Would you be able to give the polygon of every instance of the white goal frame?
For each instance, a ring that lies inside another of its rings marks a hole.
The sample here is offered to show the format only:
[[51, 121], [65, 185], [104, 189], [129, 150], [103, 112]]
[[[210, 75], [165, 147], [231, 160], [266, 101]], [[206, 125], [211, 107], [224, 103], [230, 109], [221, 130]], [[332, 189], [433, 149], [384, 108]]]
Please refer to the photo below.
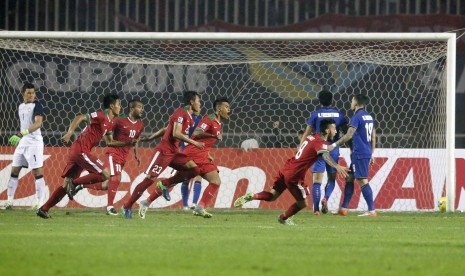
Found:
[[102, 40], [264, 40], [282, 41], [299, 40], [328, 41], [349, 41], [353, 40], [376, 41], [419, 41], [423, 40], [434, 41], [447, 41], [447, 50], [446, 69], [447, 83], [446, 93], [447, 101], [446, 114], [447, 118], [446, 125], [446, 150], [447, 154], [446, 167], [446, 185], [447, 211], [452, 212], [455, 208], [456, 171], [455, 156], [455, 106], [456, 102], [455, 91], [456, 65], [456, 33], [222, 33], [200, 32], [191, 32], [187, 33], [179, 32], [156, 33], [152, 32], [72, 32], [0, 31], [0, 39], [59, 39]]

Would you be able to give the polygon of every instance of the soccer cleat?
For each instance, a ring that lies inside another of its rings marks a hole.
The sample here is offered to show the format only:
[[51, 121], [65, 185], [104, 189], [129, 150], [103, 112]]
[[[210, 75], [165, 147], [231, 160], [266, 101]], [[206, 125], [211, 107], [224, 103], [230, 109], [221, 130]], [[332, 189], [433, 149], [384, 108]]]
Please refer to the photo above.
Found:
[[348, 216], [348, 209], [342, 208], [341, 208], [337, 211], [333, 211], [332, 214], [335, 215], [344, 216]]
[[109, 209], [107, 206], [107, 209], [106, 214], [109, 215], [117, 216], [118, 214], [117, 210], [112, 206], [111, 205]]
[[139, 203], [139, 213], [138, 211], [139, 216], [141, 219], [145, 219], [145, 215], [150, 205], [150, 203], [149, 203], [145, 200], [144, 200]]
[[193, 210], [196, 208], [197, 204], [195, 203], [194, 203], [189, 207], [192, 211]]
[[124, 216], [125, 219], [132, 219], [132, 210], [129, 208], [124, 208], [124, 205], [122, 208], [122, 212]]
[[323, 199], [321, 202], [321, 211], [323, 214], [327, 214], [328, 212], [328, 207], [327, 200], [328, 199], [324, 198]]
[[12, 210], [13, 208], [13, 202], [11, 201], [7, 201], [3, 207], [3, 209], [8, 210]]
[[39, 208], [39, 204], [33, 204], [35, 205], [31, 206], [31, 210], [37, 210]]
[[357, 216], [362, 217], [368, 217], [366, 216], [376, 217], [378, 216], [376, 212], [377, 211], [368, 211], [364, 213], [363, 213]]
[[163, 185], [161, 181], [158, 181], [156, 185], [158, 189], [159, 188], [162, 192], [162, 194], [165, 199], [165, 200], [170, 201], [171, 199], [168, 188]]
[[70, 178], [65, 178], [65, 186], [64, 188], [68, 197], [70, 200], [74, 200], [73, 195], [74, 197], [75, 190], [75, 186], [72, 182], [72, 179]]
[[185, 211], [189, 211], [192, 209], [188, 206], [183, 206], [182, 210], [183, 209]]
[[248, 193], [236, 199], [236, 201], [234, 203], [234, 207], [237, 208], [241, 207], [246, 203], [253, 200], [253, 195], [252, 193]]
[[204, 207], [197, 205], [194, 210], [193, 212], [194, 216], [200, 216], [206, 218], [211, 218], [212, 216], [212, 214], [207, 212]]
[[49, 211], [44, 211], [40, 208], [38, 208], [36, 212], [37, 216], [38, 216], [44, 219], [48, 219], [52, 218], [48, 212]]
[[77, 194], [80, 190], [84, 189], [84, 186], [81, 184], [77, 185], [75, 185], [75, 187], [74, 191], [73, 196]]
[[288, 219], [283, 219], [280, 217], [278, 217], [278, 222], [284, 225], [293, 226], [297, 225], [292, 221], [292, 217], [286, 218]]
[[321, 215], [320, 211], [316, 211], [312, 214], [315, 216], [320, 216]]

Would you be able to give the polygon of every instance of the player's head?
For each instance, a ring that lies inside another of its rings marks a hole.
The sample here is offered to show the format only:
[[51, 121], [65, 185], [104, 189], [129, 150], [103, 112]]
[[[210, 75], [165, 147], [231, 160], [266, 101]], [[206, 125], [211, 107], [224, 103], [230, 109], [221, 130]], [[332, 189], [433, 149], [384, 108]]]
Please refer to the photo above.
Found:
[[337, 133], [336, 126], [336, 122], [332, 119], [323, 119], [320, 123], [320, 128], [321, 134], [327, 136], [327, 139], [332, 139]]
[[226, 97], [216, 99], [213, 103], [213, 108], [216, 114], [222, 119], [229, 119], [230, 110], [230, 106], [229, 101]]
[[120, 114], [121, 108], [121, 101], [119, 97], [116, 93], [112, 93], [114, 94], [106, 94], [103, 99], [103, 107], [104, 109], [108, 109], [116, 116], [118, 116]]
[[354, 111], [360, 108], [361, 108], [365, 107], [366, 103], [367, 105], [369, 100], [368, 98], [369, 97], [363, 94], [356, 94], [352, 99], [351, 105], [351, 109]]
[[185, 91], [183, 96], [184, 98], [184, 105], [189, 106], [187, 105], [191, 106], [194, 113], [199, 113], [201, 108], [200, 100], [200, 96], [197, 92], [193, 91]]
[[28, 83], [24, 83], [24, 84], [21, 91], [22, 91], [23, 98], [25, 103], [30, 103], [34, 102], [35, 98], [35, 89], [34, 84], [26, 82]]
[[140, 119], [142, 117], [144, 110], [144, 106], [142, 102], [138, 99], [133, 99], [128, 102], [128, 110], [129, 114], [136, 119]]
[[332, 93], [326, 90], [323, 90], [319, 92], [318, 97], [320, 104], [325, 107], [330, 106], [333, 104], [333, 97]]

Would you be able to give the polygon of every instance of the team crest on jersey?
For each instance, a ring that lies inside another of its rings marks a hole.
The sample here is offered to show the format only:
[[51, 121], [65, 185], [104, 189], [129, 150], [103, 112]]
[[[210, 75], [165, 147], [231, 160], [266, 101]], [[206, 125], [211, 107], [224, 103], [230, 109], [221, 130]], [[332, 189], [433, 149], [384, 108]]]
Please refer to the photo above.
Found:
[[183, 123], [183, 117], [178, 117], [177, 122], [179, 123]]
[[202, 124], [200, 127], [201, 128], [204, 130], [207, 128], [207, 124], [203, 123]]
[[97, 116], [97, 112], [93, 112], [92, 114], [91, 112], [91, 117], [94, 118], [98, 117]]

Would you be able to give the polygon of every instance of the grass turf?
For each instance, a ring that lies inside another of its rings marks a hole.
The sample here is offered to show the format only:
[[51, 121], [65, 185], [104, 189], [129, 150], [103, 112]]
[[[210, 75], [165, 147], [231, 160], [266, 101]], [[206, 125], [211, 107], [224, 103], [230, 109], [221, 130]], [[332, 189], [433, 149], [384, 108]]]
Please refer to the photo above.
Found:
[[299, 213], [294, 219], [298, 226], [284, 226], [277, 223], [278, 211], [252, 210], [211, 210], [214, 215], [213, 219], [204, 219], [179, 210], [163, 210], [149, 211], [145, 220], [138, 219], [136, 212], [132, 220], [106, 215], [100, 210], [93, 209], [81, 210], [51, 209], [53, 219], [47, 220], [39, 219], [30, 209], [0, 210], [0, 275], [263, 275], [361, 275], [463, 275], [465, 250], [465, 214], [415, 213], [381, 213], [378, 218], [358, 217], [352, 212], [348, 218], [329, 215], [314, 217], [307, 211]]

